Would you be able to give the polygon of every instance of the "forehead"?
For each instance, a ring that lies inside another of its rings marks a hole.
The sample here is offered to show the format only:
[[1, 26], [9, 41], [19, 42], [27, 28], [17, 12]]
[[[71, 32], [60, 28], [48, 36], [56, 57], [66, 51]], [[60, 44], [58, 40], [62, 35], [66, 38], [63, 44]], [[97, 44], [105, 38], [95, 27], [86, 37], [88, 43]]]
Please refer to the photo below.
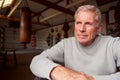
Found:
[[96, 18], [96, 14], [94, 12], [90, 11], [79, 11], [75, 18], [77, 20], [95, 20]]

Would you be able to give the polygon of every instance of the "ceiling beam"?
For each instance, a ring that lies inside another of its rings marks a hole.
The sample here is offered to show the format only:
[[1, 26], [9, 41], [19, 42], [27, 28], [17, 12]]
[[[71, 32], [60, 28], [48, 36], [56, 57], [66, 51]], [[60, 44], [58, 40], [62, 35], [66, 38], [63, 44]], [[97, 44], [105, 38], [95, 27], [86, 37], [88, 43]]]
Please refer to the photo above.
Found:
[[68, 9], [55, 4], [56, 3], [49, 2], [51, 1], [43, 0], [30, 0], [36, 2], [40, 4], [42, 4], [50, 8], [52, 8], [56, 10], [61, 11], [61, 12], [69, 14], [73, 16], [74, 14], [74, 12]]
[[[60, 12], [57, 12], [59, 13], [56, 13], [47, 17], [44, 18], [39, 21], [42, 22], [43, 22], [50, 19], [60, 15], [64, 13]], [[85, 2], [87, 0], [77, 0], [79, 1], [75, 1], [75, 2], [71, 4], [66, 6], [65, 8], [70, 8], [78, 4]]]
[[[31, 17], [35, 17], [41, 15], [41, 13], [49, 9], [49, 7], [48, 7], [44, 9], [43, 10], [38, 12], [39, 13], [33, 13], [35, 14]], [[62, 2], [62, 0], [57, 0], [59, 1], [55, 2], [55, 4], [59, 4], [57, 3]]]
[[3, 19], [11, 21], [19, 22], [21, 20], [18, 18], [11, 18], [7, 16], [3, 15], [0, 15], [0, 19]]
[[21, 3], [23, 1], [22, 0], [18, 1], [18, 2], [12, 9], [8, 15], [9, 18], [12, 14], [17, 8]]
[[[0, 19], [3, 19], [11, 21], [20, 22], [20, 19], [18, 18], [11, 18], [7, 16], [1, 15], [0, 14]], [[49, 27], [51, 25], [43, 23], [36, 21], [32, 21], [32, 25], [33, 24], [41, 25]]]

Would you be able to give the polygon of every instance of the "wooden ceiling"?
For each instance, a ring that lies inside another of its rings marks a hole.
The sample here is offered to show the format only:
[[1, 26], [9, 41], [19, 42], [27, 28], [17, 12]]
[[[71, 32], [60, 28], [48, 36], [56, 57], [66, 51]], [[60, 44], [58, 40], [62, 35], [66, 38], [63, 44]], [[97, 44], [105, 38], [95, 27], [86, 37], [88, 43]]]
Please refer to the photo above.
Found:
[[[61, 14], [62, 13], [72, 16], [74, 15], [74, 11], [71, 10], [60, 5], [57, 4], [61, 3], [65, 3], [67, 6], [70, 5], [73, 1], [71, 0], [15, 0], [11, 6], [4, 8], [1, 9], [0, 14], [0, 18], [3, 19], [4, 19], [15, 22], [19, 22], [20, 20], [20, 11], [19, 11], [22, 6], [26, 6], [29, 7], [32, 13], [32, 24], [34, 24], [40, 26], [44, 26], [44, 28], [53, 26], [58, 24], [62, 24], [64, 22], [62, 22], [55, 24], [56, 23], [52, 24], [52, 21], [49, 20], [53, 18], [56, 16]], [[50, 12], [51, 14], [52, 10], [54, 13], [53, 15], [49, 15]], [[86, 0], [80, 0], [82, 1], [76, 0], [75, 1], [76, 2], [78, 1], [81, 2]], [[47, 17], [43, 15], [47, 13], [48, 16]], [[33, 7], [37, 6], [38, 6], [35, 10]], [[48, 9], [52, 9], [50, 10]], [[49, 12], [47, 11], [49, 10]], [[40, 8], [42, 9], [39, 9]]]
[[92, 4], [96, 5], [96, 0], [14, 0], [13, 4], [11, 6], [0, 9], [0, 19], [3, 19], [14, 22], [20, 22], [20, 9], [21, 7], [26, 6], [30, 8], [32, 14], [31, 19], [32, 17], [32, 26], [33, 30], [38, 30], [47, 28], [61, 24], [63, 24], [65, 21], [70, 22], [74, 20], [73, 18], [75, 10], [77, 9], [77, 7], [83, 4], [91, 3]]

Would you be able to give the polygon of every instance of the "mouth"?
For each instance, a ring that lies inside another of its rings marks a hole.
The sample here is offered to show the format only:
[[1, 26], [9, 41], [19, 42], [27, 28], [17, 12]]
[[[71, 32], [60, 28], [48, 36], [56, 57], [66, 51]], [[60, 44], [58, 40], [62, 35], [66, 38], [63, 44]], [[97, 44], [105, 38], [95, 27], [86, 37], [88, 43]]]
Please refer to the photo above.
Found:
[[84, 39], [88, 36], [86, 35], [85, 35], [77, 34], [77, 37], [83, 39]]

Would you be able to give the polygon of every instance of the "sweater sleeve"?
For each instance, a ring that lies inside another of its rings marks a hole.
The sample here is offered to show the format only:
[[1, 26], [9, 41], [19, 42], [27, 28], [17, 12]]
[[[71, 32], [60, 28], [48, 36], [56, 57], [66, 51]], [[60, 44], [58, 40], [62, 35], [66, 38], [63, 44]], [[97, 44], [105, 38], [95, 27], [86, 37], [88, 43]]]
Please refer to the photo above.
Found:
[[45, 78], [50, 79], [50, 76], [49, 75], [52, 69], [60, 64], [56, 63], [55, 64], [55, 60], [57, 62], [63, 63], [63, 51], [64, 47], [63, 49], [64, 45], [63, 47], [63, 41], [60, 42], [54, 46], [50, 49], [48, 49], [44, 51], [39, 55], [35, 56], [32, 60], [31, 65], [30, 63], [30, 68], [32, 72], [35, 76]]
[[94, 80], [120, 80], [120, 72], [117, 72], [117, 73], [109, 75], [94, 75], [92, 76], [96, 79]]

